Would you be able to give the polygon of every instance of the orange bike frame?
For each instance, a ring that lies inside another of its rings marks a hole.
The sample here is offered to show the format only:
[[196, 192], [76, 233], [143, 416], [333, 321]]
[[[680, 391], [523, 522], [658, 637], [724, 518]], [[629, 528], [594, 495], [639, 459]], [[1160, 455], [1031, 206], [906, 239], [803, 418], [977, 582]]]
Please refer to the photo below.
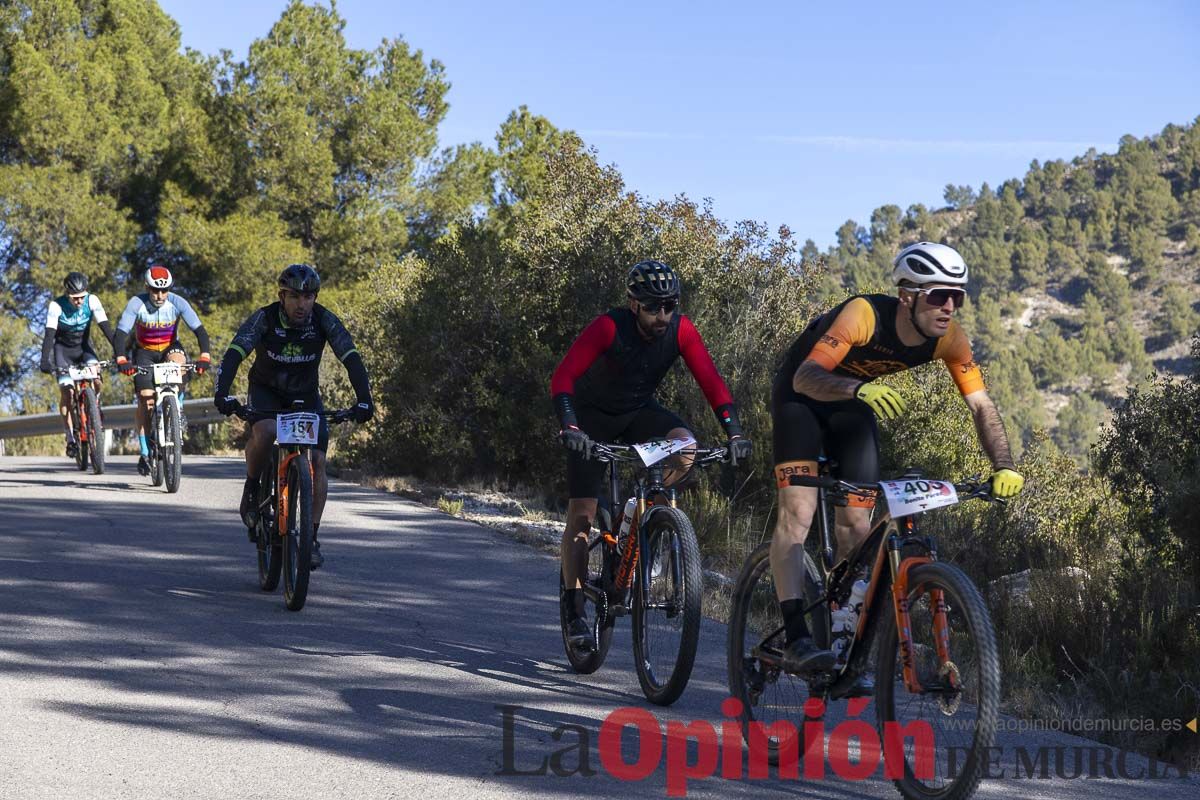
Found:
[[79, 426], [79, 440], [81, 445], [88, 443], [87, 422], [87, 413], [85, 405], [82, 401], [82, 389], [89, 385], [96, 394], [97, 404], [99, 404], [99, 390], [96, 385], [97, 381], [90, 380], [79, 380], [74, 382], [72, 392], [72, 403]]
[[[289, 492], [287, 482], [287, 469], [291, 462], [303, 452], [301, 448], [291, 448], [282, 454], [277, 472], [277, 511], [276, 515], [277, 525], [277, 534], [281, 537], [286, 536], [290, 521], [287, 515]], [[311, 477], [311, 460], [308, 465]]]
[[645, 507], [648, 503], [640, 497], [630, 524], [627, 544], [616, 573], [614, 582], [617, 588], [623, 590], [629, 587], [632, 582], [633, 572], [637, 562], [639, 554], [640, 541], [639, 530]]

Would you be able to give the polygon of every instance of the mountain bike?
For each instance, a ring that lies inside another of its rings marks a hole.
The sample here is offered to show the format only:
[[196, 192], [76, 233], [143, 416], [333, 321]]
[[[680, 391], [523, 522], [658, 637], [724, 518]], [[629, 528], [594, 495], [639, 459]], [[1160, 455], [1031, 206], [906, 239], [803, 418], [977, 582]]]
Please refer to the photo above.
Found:
[[260, 474], [258, 494], [256, 498], [257, 521], [250, 533], [256, 547], [260, 589], [273, 592], [277, 587], [281, 573], [284, 579], [284, 602], [289, 611], [300, 611], [305, 604], [309, 586], [313, 533], [313, 476], [309, 450], [319, 442], [320, 421], [323, 416], [330, 425], [353, 420], [354, 409], [334, 411], [304, 411], [302, 401], [295, 401], [292, 410], [263, 412], [247, 406], [239, 406], [233, 413], [250, 424], [266, 419], [274, 419], [276, 423], [275, 447], [272, 458]]
[[[919, 532], [919, 520], [925, 512], [973, 498], [993, 500], [987, 483], [928, 480], [917, 471], [872, 485], [837, 480], [823, 463], [820, 476], [793, 476], [789, 483], [819, 489], [814, 523], [819, 536], [821, 571], [805, 551], [805, 615], [818, 648], [833, 650], [814, 672], [800, 677], [783, 671], [784, 626], [770, 570], [768, 542], [761, 545], [747, 558], [732, 594], [728, 649], [728, 677], [731, 694], [742, 701], [742, 734], [752, 750], [765, 746], [772, 764], [784, 754], [804, 753], [802, 720], [807, 699], [834, 700], [853, 695], [857, 679], [872, 668], [869, 655], [875, 649], [877, 725], [881, 743], [890, 724], [928, 723], [932, 736], [903, 742], [903, 767], [888, 765], [902, 796], [912, 799], [962, 800], [975, 792], [994, 738], [1000, 692], [1000, 677], [994, 629], [982, 597], [973, 582], [956, 566], [938, 559], [935, 539]], [[828, 504], [845, 505], [850, 495], [883, 497], [888, 505], [864, 541], [834, 566]], [[941, 761], [953, 749], [957, 773]]]
[[79, 365], [70, 365], [55, 372], [60, 375], [68, 375], [72, 380], [70, 414], [76, 444], [75, 460], [79, 470], [86, 470], [90, 464], [94, 474], [103, 474], [105, 465], [103, 414], [99, 399], [100, 371], [111, 363], [110, 361], [94, 361]]
[[[580, 578], [594, 639], [584, 648], [570, 645], [565, 588], [560, 570], [560, 620], [565, 652], [574, 670], [587, 675], [602, 666], [610, 648], [616, 618], [632, 614], [634, 661], [645, 698], [658, 705], [670, 705], [681, 695], [691, 675], [699, 637], [703, 583], [698, 541], [688, 517], [676, 506], [676, 490], [664, 486], [665, 460], [684, 449], [694, 453], [693, 469], [727, 458], [727, 448], [695, 449], [696, 440], [690, 438], [629, 445], [593, 442], [588, 457], [609, 463], [609, 508], [600, 503], [595, 526], [589, 534], [587, 575]], [[632, 494], [623, 506], [619, 504], [618, 463], [637, 463]]]
[[186, 374], [196, 369], [196, 364], [166, 361], [156, 364], [136, 367], [135, 373], [152, 375], [154, 383], [154, 408], [148, 440], [148, 461], [152, 485], [157, 486], [164, 484], [168, 493], [176, 493], [180, 486], [182, 466], [182, 450], [186, 419], [182, 412], [183, 387]]

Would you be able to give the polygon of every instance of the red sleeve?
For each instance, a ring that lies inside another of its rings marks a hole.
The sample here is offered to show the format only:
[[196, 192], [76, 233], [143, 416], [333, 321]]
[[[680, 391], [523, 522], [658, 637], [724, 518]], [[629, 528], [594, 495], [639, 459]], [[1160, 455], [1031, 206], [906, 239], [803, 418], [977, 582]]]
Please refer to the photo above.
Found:
[[693, 323], [685, 316], [681, 316], [678, 332], [678, 345], [685, 362], [701, 389], [713, 410], [733, 402], [731, 394], [717, 370], [709, 353]]
[[573, 394], [575, 381], [587, 371], [599, 356], [609, 348], [615, 338], [616, 330], [615, 322], [608, 315], [601, 315], [586, 327], [573, 343], [553, 374], [550, 386], [550, 392], [552, 397], [562, 393]]

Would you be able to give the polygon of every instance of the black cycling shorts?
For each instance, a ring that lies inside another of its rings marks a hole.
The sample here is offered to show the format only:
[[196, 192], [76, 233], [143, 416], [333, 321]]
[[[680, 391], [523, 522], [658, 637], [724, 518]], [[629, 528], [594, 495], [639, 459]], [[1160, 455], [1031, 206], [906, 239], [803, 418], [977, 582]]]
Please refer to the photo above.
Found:
[[79, 366], [91, 361], [100, 361], [90, 345], [80, 344], [71, 348], [56, 341], [54, 348], [55, 365], [59, 368], [64, 368], [70, 365]]
[[[186, 352], [180, 342], [176, 339], [169, 344], [164, 350], [151, 350], [135, 347], [132, 360], [136, 366], [149, 366], [165, 362], [168, 354], [177, 352], [184, 355], [186, 361]], [[149, 373], [135, 373], [134, 378], [134, 385], [136, 390], [153, 390], [154, 386], [153, 375]]]
[[[55, 369], [64, 369], [72, 365], [81, 366], [89, 362], [96, 362], [100, 360], [91, 348], [82, 343], [73, 347], [66, 346], [59, 342], [55, 342], [53, 353]], [[57, 375], [57, 381], [62, 386], [69, 386], [73, 383], [68, 375]]]
[[878, 431], [875, 417], [869, 406], [857, 399], [828, 402], [818, 401], [796, 392], [789, 385], [777, 380], [772, 395], [773, 442], [775, 466], [798, 461], [816, 462], [821, 455], [837, 463], [839, 478], [855, 482], [875, 482], [880, 480]]
[[[595, 441], [633, 444], [663, 437], [673, 429], [690, 427], [678, 416], [653, 400], [638, 410], [618, 415], [612, 415], [581, 404], [575, 409], [580, 429]], [[573, 499], [599, 498], [602, 488], [607, 464], [594, 460], [585, 460], [578, 453], [567, 451], [567, 474], [569, 497]]]
[[[250, 382], [248, 386], [248, 405], [256, 411], [264, 412], [297, 410], [308, 411], [323, 411], [324, 407], [318, 392], [313, 392], [290, 396], [284, 396], [272, 388], [262, 384]], [[313, 448], [322, 452], [327, 451], [329, 434], [327, 419], [322, 417], [320, 422], [318, 442]], [[294, 408], [294, 403], [297, 399], [303, 401], [303, 407], [298, 409]]]

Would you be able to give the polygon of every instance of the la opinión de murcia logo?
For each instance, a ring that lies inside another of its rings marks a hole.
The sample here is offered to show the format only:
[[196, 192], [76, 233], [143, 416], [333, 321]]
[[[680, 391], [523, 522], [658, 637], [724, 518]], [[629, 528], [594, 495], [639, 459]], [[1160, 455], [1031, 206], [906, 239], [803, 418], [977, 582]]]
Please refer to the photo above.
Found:
[[[828, 769], [838, 778], [857, 782], [876, 776], [882, 766], [883, 777], [890, 780], [903, 777], [906, 752], [913, 775], [923, 781], [941, 777], [951, 782], [968, 762], [968, 747], [940, 746], [928, 721], [884, 722], [882, 742], [875, 724], [858, 718], [871, 702], [866, 697], [848, 701], [848, 719], [827, 730], [823, 720], [825, 702], [812, 697], [804, 704], [805, 719], [798, 725], [786, 720], [773, 723], [751, 722], [745, 742], [740, 722], [743, 702], [730, 696], [721, 705], [722, 720], [716, 725], [705, 720], [660, 722], [648, 709], [622, 706], [609, 713], [600, 725], [596, 750], [602, 770], [621, 781], [646, 781], [664, 765], [667, 796], [686, 797], [689, 782], [718, 776], [728, 780], [824, 780]], [[984, 779], [1071, 779], [1150, 780], [1187, 777], [1186, 768], [1146, 758], [1148, 766], [1135, 766], [1125, 751], [1100, 745], [1090, 746], [988, 747], [981, 754]], [[519, 766], [516, 748], [516, 721], [524, 706], [497, 705], [503, 720], [503, 754], [498, 776], [594, 777], [592, 731], [580, 724], [568, 723], [555, 727], [550, 737], [563, 745], [549, 754], [523, 755]], [[632, 759], [627, 758], [623, 747], [628, 735], [637, 737]], [[773, 776], [768, 760], [773, 746], [778, 749], [778, 766]]]

